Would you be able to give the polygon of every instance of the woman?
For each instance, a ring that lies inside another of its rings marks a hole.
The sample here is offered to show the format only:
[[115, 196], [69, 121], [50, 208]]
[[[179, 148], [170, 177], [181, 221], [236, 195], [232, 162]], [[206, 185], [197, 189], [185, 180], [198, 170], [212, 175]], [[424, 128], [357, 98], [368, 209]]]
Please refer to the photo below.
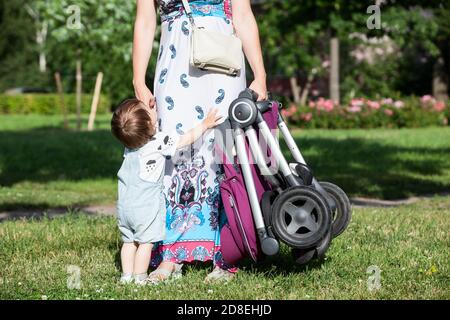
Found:
[[[193, 127], [197, 122], [201, 121], [210, 108], [217, 107], [222, 115], [226, 116], [229, 105], [246, 86], [245, 66], [236, 77], [196, 69], [189, 65], [190, 41], [191, 25], [180, 0], [137, 0], [137, 15], [135, 24], [133, 52], [134, 86], [137, 98], [153, 107], [157, 107], [161, 130], [175, 130], [181, 134]], [[188, 156], [181, 154], [166, 163], [165, 192], [167, 202], [166, 239], [155, 251], [153, 262], [159, 268], [150, 274], [150, 280], [163, 281], [180, 272], [181, 264], [195, 261], [213, 261], [215, 266], [214, 271], [209, 274], [206, 280], [229, 280], [234, 274], [235, 270], [223, 262], [220, 252], [219, 229], [219, 191], [218, 180], [219, 166], [214, 162], [212, 150], [215, 136], [211, 133], [203, 139], [204, 143], [194, 146]], [[231, 35], [234, 27], [237, 36], [242, 40], [244, 52], [255, 76], [250, 86], [259, 96], [259, 100], [266, 99], [266, 75], [262, 56], [258, 29], [249, 0], [189, 0], [196, 24], [211, 30]], [[154, 88], [154, 96], [145, 83], [145, 76], [152, 50], [156, 26], [156, 5], [158, 5], [161, 17], [161, 38], [155, 75]]]

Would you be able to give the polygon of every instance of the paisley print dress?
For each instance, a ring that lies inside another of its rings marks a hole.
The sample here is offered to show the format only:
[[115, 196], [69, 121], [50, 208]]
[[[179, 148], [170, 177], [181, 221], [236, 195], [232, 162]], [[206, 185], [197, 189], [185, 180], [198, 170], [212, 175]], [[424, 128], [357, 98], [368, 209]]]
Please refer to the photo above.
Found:
[[[175, 156], [167, 160], [164, 184], [166, 200], [166, 240], [156, 246], [151, 264], [156, 267], [162, 260], [183, 263], [195, 261], [212, 261], [223, 267], [220, 251], [220, 221], [224, 214], [220, 214], [221, 208], [219, 189], [219, 181], [220, 167], [215, 163], [213, 154], [214, 134], [211, 130], [192, 146], [183, 150], [179, 150]], [[161, 39], [155, 76], [154, 89], [161, 130], [165, 132], [175, 130], [180, 136], [202, 121], [212, 107], [219, 108], [220, 114], [226, 117], [229, 105], [246, 86], [245, 68], [235, 77], [197, 69], [190, 66], [189, 61], [191, 25], [185, 13], [181, 0], [157, 0], [161, 19]], [[229, 34], [233, 33], [231, 0], [190, 0], [190, 4], [196, 24], [210, 30]]]

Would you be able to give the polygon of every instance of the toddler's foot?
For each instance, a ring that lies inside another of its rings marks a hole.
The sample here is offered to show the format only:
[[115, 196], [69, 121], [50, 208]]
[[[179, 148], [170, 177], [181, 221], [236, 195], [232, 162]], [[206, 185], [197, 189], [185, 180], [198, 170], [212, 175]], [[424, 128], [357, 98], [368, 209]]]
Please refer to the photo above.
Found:
[[145, 285], [148, 277], [147, 273], [143, 273], [143, 274], [134, 275], [134, 283], [138, 285]]
[[207, 275], [205, 279], [205, 283], [210, 283], [227, 282], [231, 280], [235, 277], [236, 273], [237, 272], [231, 272], [229, 271], [216, 266], [212, 272]]
[[133, 282], [133, 278], [134, 279], [132, 274], [122, 274], [121, 278], [120, 279], [120, 283], [123, 284], [129, 284]]

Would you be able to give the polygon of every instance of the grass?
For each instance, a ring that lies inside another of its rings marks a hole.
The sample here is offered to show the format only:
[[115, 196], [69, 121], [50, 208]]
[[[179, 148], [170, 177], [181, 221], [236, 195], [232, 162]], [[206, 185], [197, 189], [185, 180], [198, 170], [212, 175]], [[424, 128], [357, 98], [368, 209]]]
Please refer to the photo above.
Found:
[[[47, 208], [83, 206], [89, 204], [105, 204], [114, 203], [116, 196], [116, 174], [122, 159], [122, 148], [113, 138], [109, 131], [110, 114], [98, 116], [95, 132], [68, 130], [62, 129], [62, 118], [57, 116], [23, 115], [0, 115], [0, 211], [22, 208]], [[450, 191], [450, 128], [423, 128], [421, 129], [387, 130], [383, 129], [371, 130], [316, 130], [294, 131], [294, 135], [303, 153], [319, 179], [335, 182], [341, 186], [352, 196], [361, 196], [388, 199], [404, 198], [415, 195], [442, 193]], [[70, 116], [71, 129], [75, 126], [75, 118]], [[85, 115], [83, 123], [87, 123]]]
[[[8, 221], [0, 224], [0, 299], [233, 299], [449, 299], [449, 260], [450, 198], [435, 198], [399, 208], [359, 208], [354, 210], [354, 218], [348, 230], [334, 241], [325, 260], [305, 267], [296, 266], [285, 246], [279, 257], [267, 259], [257, 266], [246, 262], [235, 280], [225, 285], [206, 285], [202, 280], [210, 269], [204, 266], [186, 266], [183, 278], [179, 281], [157, 287], [120, 286], [117, 281], [120, 274], [118, 263], [119, 238], [113, 217], [96, 217], [73, 213], [53, 219]], [[381, 271], [380, 289], [369, 291], [367, 283], [370, 276], [367, 271], [370, 266], [377, 266]], [[81, 289], [67, 289], [69, 266], [78, 266], [80, 270]]]
[[[356, 208], [349, 229], [334, 241], [325, 260], [301, 268], [294, 264], [287, 247], [283, 247], [280, 255], [255, 265], [245, 262], [236, 280], [224, 286], [203, 284], [203, 279], [210, 269], [204, 265], [186, 266], [182, 280], [159, 287], [120, 286], [117, 281], [120, 272], [118, 255], [120, 244], [115, 218], [94, 216], [73, 211], [71, 207], [93, 204], [112, 204], [116, 197], [116, 174], [122, 159], [122, 148], [109, 133], [109, 115], [98, 116], [95, 132], [62, 130], [62, 118], [57, 116], [0, 116], [0, 211], [27, 208], [47, 209], [59, 207], [68, 208], [68, 214], [55, 218], [3, 221], [0, 226], [0, 299], [284, 299], [449, 299], [449, 259], [450, 197], [435, 197], [411, 205], [392, 208]], [[319, 179], [332, 181], [340, 185], [352, 196], [393, 199], [419, 195], [450, 192], [450, 127], [395, 130], [310, 130], [293, 132], [302, 151]], [[372, 265], [381, 269], [381, 286], [379, 290], [368, 291], [367, 282], [370, 276], [367, 271]], [[82, 284], [79, 290], [67, 288], [70, 266], [80, 267]], [[76, 125], [73, 115], [70, 119], [71, 129]]]

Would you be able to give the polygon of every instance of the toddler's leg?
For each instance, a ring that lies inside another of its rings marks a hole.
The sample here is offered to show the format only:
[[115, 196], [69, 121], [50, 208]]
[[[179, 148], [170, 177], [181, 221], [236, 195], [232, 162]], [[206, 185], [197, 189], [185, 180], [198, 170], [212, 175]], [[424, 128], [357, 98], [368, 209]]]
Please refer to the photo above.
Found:
[[141, 275], [143, 278], [144, 274], [146, 279], [147, 272], [150, 264], [150, 262], [153, 245], [152, 243], [147, 243], [145, 244], [139, 244], [138, 248], [137, 249], [135, 258], [134, 263], [134, 272], [135, 276], [137, 276]]
[[121, 250], [121, 260], [123, 276], [133, 275], [135, 257], [137, 249], [137, 245], [134, 243], [124, 243]]

